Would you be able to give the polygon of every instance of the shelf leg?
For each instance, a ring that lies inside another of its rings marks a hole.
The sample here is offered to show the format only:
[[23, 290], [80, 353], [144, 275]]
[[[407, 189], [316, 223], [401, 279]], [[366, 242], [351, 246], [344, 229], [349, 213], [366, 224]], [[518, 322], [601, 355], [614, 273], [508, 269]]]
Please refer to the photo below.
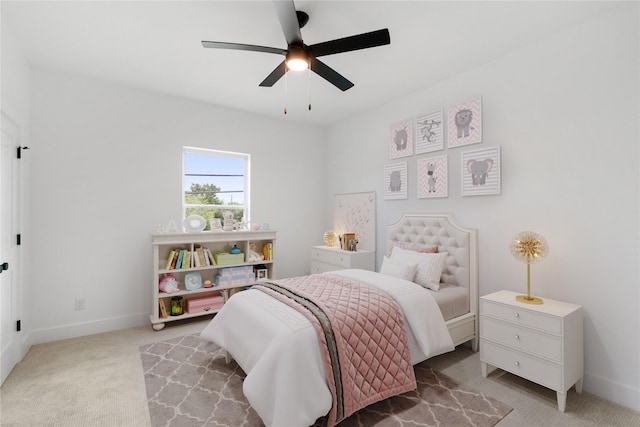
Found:
[[165, 323], [154, 323], [156, 324], [152, 324], [152, 326], [153, 330], [158, 331], [159, 331], [165, 328]]

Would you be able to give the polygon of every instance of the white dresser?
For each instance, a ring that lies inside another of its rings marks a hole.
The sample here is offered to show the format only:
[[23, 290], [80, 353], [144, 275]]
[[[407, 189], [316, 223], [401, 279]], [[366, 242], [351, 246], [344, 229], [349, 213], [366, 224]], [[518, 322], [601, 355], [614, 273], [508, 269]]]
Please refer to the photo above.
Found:
[[310, 270], [312, 274], [349, 268], [362, 269], [373, 271], [375, 270], [375, 251], [362, 250], [352, 251], [345, 251], [338, 248], [333, 248], [325, 246], [313, 246], [311, 253]]
[[516, 301], [517, 292], [500, 291], [480, 298], [480, 357], [483, 377], [496, 367], [557, 391], [557, 403], [560, 411], [565, 412], [567, 391], [574, 385], [578, 393], [582, 392], [583, 372], [583, 315], [581, 306], [543, 298], [544, 303], [540, 305], [527, 304]]

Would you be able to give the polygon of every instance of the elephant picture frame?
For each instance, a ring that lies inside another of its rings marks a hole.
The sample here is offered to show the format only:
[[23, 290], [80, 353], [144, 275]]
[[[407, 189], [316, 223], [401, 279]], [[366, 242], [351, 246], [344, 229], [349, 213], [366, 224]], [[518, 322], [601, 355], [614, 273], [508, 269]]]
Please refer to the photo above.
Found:
[[501, 146], [495, 147], [488, 147], [481, 149], [463, 152], [461, 155], [461, 184], [462, 188], [461, 192], [462, 196], [493, 195], [501, 194]]
[[450, 106], [448, 110], [448, 148], [453, 148], [482, 142], [482, 102], [481, 97], [476, 97], [460, 103]]

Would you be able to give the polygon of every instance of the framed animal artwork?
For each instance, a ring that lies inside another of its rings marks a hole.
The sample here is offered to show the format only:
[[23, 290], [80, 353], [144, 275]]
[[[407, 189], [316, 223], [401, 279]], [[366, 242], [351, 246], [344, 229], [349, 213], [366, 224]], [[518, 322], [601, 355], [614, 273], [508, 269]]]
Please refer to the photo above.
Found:
[[418, 198], [427, 198], [448, 197], [448, 172], [447, 174], [448, 158], [447, 154], [442, 156], [419, 159], [417, 162], [418, 188]]
[[461, 156], [462, 186], [462, 196], [489, 195], [501, 194], [501, 155], [500, 146], [495, 147], [490, 147], [478, 150], [463, 152]]
[[431, 113], [421, 115], [416, 118], [416, 154], [421, 154], [445, 149], [444, 148], [444, 129], [443, 110], [439, 110]]
[[384, 168], [384, 196], [385, 200], [407, 199], [407, 162], [399, 163], [387, 165]]
[[482, 108], [481, 97], [477, 97], [461, 103], [450, 106], [448, 113], [448, 147], [451, 148], [482, 142]]
[[399, 121], [391, 125], [390, 130], [390, 158], [392, 159], [405, 157], [413, 155], [414, 144], [413, 137], [413, 126], [412, 119], [404, 119], [406, 120]]
[[374, 190], [369, 192], [335, 194], [334, 199], [334, 208], [333, 231], [340, 235], [349, 232], [354, 232], [358, 240], [358, 249], [376, 251], [376, 194]]

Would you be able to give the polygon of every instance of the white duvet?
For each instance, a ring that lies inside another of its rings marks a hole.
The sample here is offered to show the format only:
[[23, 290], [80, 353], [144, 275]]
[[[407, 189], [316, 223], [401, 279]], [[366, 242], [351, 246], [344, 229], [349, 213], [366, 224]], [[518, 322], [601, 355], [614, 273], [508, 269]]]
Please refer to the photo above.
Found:
[[[233, 295], [202, 332], [201, 336], [223, 348], [232, 356], [246, 374], [243, 386], [244, 395], [267, 427], [296, 427], [311, 426], [318, 418], [327, 414], [331, 408], [332, 400], [326, 379], [323, 361], [315, 330], [309, 321], [296, 310], [258, 290], [250, 290]], [[454, 346], [437, 303], [430, 292], [415, 283], [369, 271], [352, 269], [336, 271], [329, 273], [366, 283], [388, 293], [400, 306], [404, 314], [412, 363], [415, 364], [434, 356], [453, 350]]]

